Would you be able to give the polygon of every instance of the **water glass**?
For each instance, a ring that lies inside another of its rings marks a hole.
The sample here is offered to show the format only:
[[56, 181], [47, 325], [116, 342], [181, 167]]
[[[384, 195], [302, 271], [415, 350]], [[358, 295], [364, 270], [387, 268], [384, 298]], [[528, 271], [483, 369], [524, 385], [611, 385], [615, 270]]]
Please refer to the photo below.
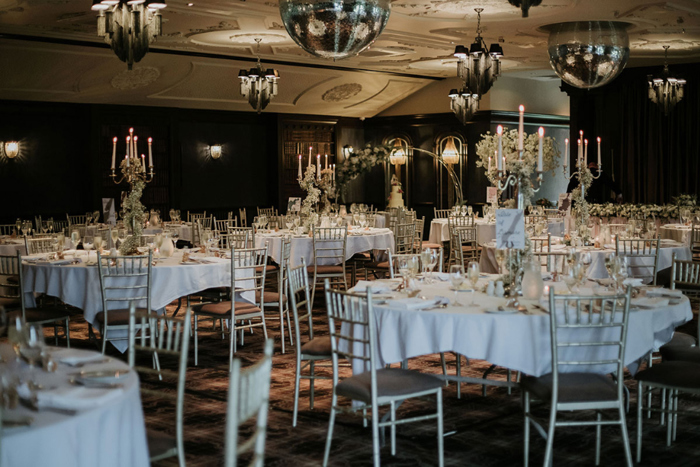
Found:
[[454, 306], [463, 306], [458, 300], [458, 291], [464, 281], [464, 269], [462, 265], [452, 265], [450, 268], [450, 280], [452, 285], [455, 292], [455, 299]]
[[479, 263], [475, 261], [469, 261], [467, 269], [467, 276], [472, 286], [472, 300], [469, 306], [478, 306], [475, 302], [475, 291], [477, 283], [479, 278], [480, 270]]

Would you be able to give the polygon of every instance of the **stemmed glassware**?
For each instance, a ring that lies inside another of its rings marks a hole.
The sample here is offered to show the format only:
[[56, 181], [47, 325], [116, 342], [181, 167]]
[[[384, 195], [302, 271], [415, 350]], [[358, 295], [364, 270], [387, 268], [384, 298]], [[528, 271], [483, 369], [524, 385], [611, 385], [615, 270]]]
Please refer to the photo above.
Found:
[[160, 257], [160, 248], [162, 247], [163, 241], [163, 235], [160, 233], [156, 233], [154, 237], [154, 242], [155, 246], [154, 253], [155, 257]]
[[429, 278], [427, 273], [430, 271], [430, 263], [432, 259], [432, 251], [429, 247], [421, 251], [420, 258], [422, 267], [422, 271], [424, 275], [424, 279], [426, 283], [430, 283]]
[[32, 229], [32, 225], [30, 221], [24, 221], [22, 224], [22, 231], [24, 236], [26, 237], [30, 233]]
[[23, 341], [24, 335], [24, 330], [25, 324], [20, 316], [16, 316], [13, 323], [9, 323], [8, 334], [8, 339], [13, 348], [13, 350], [17, 358], [19, 358], [21, 345]]
[[471, 302], [469, 306], [477, 306], [475, 299], [475, 292], [477, 283], [479, 278], [480, 270], [479, 263], [475, 261], [469, 261], [467, 269], [467, 276], [472, 286], [472, 298]]
[[101, 252], [101, 250], [104, 244], [101, 236], [95, 236], [94, 239], [94, 247], [96, 251]]
[[19, 217], [16, 221], [15, 226], [16, 230], [16, 234], [19, 236], [22, 229], [23, 223], [21, 219]]
[[397, 261], [397, 266], [399, 274], [402, 278], [404, 283], [404, 288], [407, 288], [408, 284], [408, 277], [409, 265], [408, 258], [404, 257], [400, 257]]
[[458, 292], [465, 279], [464, 274], [464, 267], [461, 265], [452, 265], [450, 268], [450, 280], [452, 285], [455, 292], [455, 300], [454, 305], [457, 306], [463, 306], [458, 300]]
[[291, 230], [291, 228], [294, 224], [294, 220], [293, 216], [289, 214], [285, 216], [285, 224], [287, 228], [287, 230]]
[[367, 224], [367, 219], [366, 214], [362, 213], [360, 215], [359, 213], [358, 219], [360, 226], [360, 227], [364, 229]]
[[112, 242], [112, 248], [116, 248], [117, 247], [117, 243], [119, 239], [119, 230], [117, 229], [111, 229], [110, 232], [110, 234]]
[[75, 230], [74, 229], [71, 233], [71, 239], [72, 245], [74, 250], [77, 250], [78, 245], [80, 242], [80, 235], [79, 231]]
[[507, 253], [506, 249], [496, 249], [495, 253], [495, 257], [498, 265], [499, 267], [499, 274], [503, 274], [503, 271]]
[[90, 236], [85, 236], [82, 243], [84, 249], [87, 253], [87, 261], [89, 264], [90, 258], [90, 251], [93, 247], [94, 243], [94, 238]]

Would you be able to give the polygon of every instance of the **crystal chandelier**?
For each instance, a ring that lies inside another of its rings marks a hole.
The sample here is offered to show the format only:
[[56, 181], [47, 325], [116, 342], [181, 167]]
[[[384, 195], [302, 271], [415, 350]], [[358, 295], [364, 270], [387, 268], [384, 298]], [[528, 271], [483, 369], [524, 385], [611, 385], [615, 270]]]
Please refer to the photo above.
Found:
[[257, 47], [256, 51], [257, 59], [256, 67], [249, 70], [241, 70], [238, 76], [240, 80], [240, 92], [248, 101], [253, 108], [259, 113], [268, 105], [271, 99], [277, 95], [278, 91], [278, 86], [279, 74], [277, 70], [271, 69], [263, 70], [261, 63], [259, 54], [260, 44], [262, 39], [256, 38]]
[[649, 99], [660, 107], [666, 117], [676, 104], [682, 100], [684, 96], [684, 86], [686, 83], [686, 79], [679, 79], [671, 77], [668, 66], [668, 49], [671, 48], [667, 45], [663, 47], [665, 51], [664, 69], [660, 75], [656, 76], [648, 75], [648, 81], [649, 87], [648, 91]]
[[489, 49], [481, 36], [482, 31], [480, 25], [482, 8], [476, 8], [477, 16], [477, 37], [468, 49], [464, 46], [460, 45], [455, 48], [454, 56], [458, 58], [458, 77], [463, 81], [463, 87], [460, 91], [454, 90], [450, 91], [451, 108], [461, 122], [465, 124], [478, 109], [480, 97], [487, 93], [501, 72], [501, 64], [500, 59], [503, 55], [502, 47], [495, 42]]
[[407, 160], [406, 152], [402, 144], [402, 142], [398, 137], [394, 141], [394, 148], [389, 156], [389, 160], [392, 165], [398, 166], [406, 164]]
[[104, 38], [121, 61], [127, 63], [128, 69], [132, 69], [134, 63], [140, 61], [148, 51], [150, 43], [162, 34], [162, 17], [159, 10], [166, 8], [165, 0], [131, 0], [127, 1], [117, 0], [93, 0], [92, 10], [98, 11], [97, 24], [98, 35]]
[[459, 153], [454, 142], [454, 137], [449, 137], [442, 152], [442, 158], [445, 163], [449, 165], [454, 165], [459, 163]]
[[533, 6], [537, 6], [541, 4], [542, 0], [507, 0], [512, 5], [522, 9], [522, 17], [525, 18], [529, 16], [529, 8]]

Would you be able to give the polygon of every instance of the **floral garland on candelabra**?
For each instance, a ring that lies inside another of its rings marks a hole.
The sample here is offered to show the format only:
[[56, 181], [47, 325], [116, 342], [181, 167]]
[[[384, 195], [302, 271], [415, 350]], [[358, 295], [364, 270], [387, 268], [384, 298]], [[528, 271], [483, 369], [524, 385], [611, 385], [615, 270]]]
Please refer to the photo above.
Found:
[[674, 204], [666, 204], [662, 205], [650, 204], [615, 204], [613, 203], [589, 204], [590, 216], [603, 217], [640, 218], [666, 218], [664, 219], [677, 218], [680, 216], [680, 210], [684, 208], [696, 209], [696, 204], [694, 195], [681, 195], [673, 199]]
[[373, 167], [380, 163], [388, 161], [391, 152], [391, 148], [387, 146], [377, 146], [373, 147], [370, 143], [365, 148], [357, 152], [352, 152], [341, 164], [336, 167], [336, 174], [335, 189], [337, 194], [342, 194], [348, 183], [363, 174], [371, 171]]
[[308, 193], [302, 202], [300, 214], [305, 220], [303, 225], [308, 229], [317, 223], [319, 212], [322, 214], [328, 214], [331, 209], [331, 199], [335, 198], [337, 190], [333, 180], [333, 169], [325, 169], [321, 171], [321, 177], [317, 178], [318, 166], [310, 165], [306, 170], [303, 178], [299, 182], [301, 188]]
[[[522, 160], [520, 160], [518, 148], [518, 129], [507, 130], [502, 133], [502, 146], [505, 159], [504, 170], [518, 177], [530, 178], [535, 173], [537, 165], [539, 138], [538, 133], [524, 136]], [[498, 148], [498, 135], [487, 132], [477, 144], [476, 149], [477, 156], [476, 167], [484, 167], [486, 176], [493, 186], [498, 186], [498, 166], [495, 155]], [[543, 137], [543, 172], [550, 172], [554, 176], [560, 155], [555, 139], [551, 137]], [[521, 186], [524, 199], [525, 207], [529, 206], [534, 195], [533, 185], [525, 183]], [[515, 208], [515, 200], [511, 200], [506, 204]], [[501, 194], [499, 189], [499, 199]]]
[[585, 194], [592, 184], [593, 179], [593, 175], [589, 168], [584, 163], [580, 163], [578, 169], [579, 185], [572, 190], [572, 201], [575, 208], [576, 216], [576, 229], [583, 238], [584, 242], [588, 240], [588, 235], [582, 227], [588, 228], [590, 216], [590, 207], [585, 198]]

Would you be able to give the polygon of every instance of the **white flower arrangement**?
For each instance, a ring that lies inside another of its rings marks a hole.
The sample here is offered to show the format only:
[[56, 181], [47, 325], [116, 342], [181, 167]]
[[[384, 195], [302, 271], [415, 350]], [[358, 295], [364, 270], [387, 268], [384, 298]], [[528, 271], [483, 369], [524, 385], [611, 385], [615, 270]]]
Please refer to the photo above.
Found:
[[589, 204], [590, 215], [600, 217], [639, 218], [678, 218], [680, 213], [680, 208], [693, 208], [695, 204], [690, 204], [694, 198], [693, 195], [682, 195], [674, 199], [677, 203], [679, 199], [685, 204], [667, 204], [663, 205], [649, 204], [615, 204], [611, 203], [597, 204]]
[[[505, 164], [504, 168], [508, 173], [530, 179], [535, 172], [537, 165], [539, 138], [538, 134], [525, 135], [523, 143], [523, 156], [521, 161], [519, 155], [518, 146], [518, 132], [515, 128], [504, 132], [502, 136], [502, 147], [505, 158]], [[496, 153], [498, 146], [498, 135], [487, 132], [476, 146], [477, 159], [476, 166], [485, 168], [486, 176], [493, 186], [497, 186], [497, 171], [498, 163]], [[553, 137], [543, 137], [543, 172], [549, 172], [553, 175], [557, 167], [560, 154]], [[524, 183], [523, 188], [523, 194], [526, 207], [530, 205], [534, 192], [532, 184]], [[492, 160], [489, 168], [489, 156]]]

